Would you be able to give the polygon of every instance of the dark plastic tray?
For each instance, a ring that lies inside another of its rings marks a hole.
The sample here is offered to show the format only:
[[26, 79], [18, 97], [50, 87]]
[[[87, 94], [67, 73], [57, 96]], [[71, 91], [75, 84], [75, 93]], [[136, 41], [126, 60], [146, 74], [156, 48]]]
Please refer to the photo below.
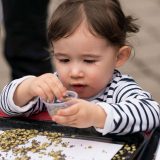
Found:
[[156, 155], [156, 152], [158, 148], [157, 148], [159, 143], [160, 137], [160, 127], [159, 127], [149, 136], [152, 138], [150, 138], [147, 146], [142, 150], [145, 150], [141, 153], [140, 153], [138, 157], [140, 158], [136, 160], [154, 160]]
[[[22, 118], [0, 118], [0, 126], [1, 130], [13, 129], [14, 128], [34, 129], [36, 129], [42, 131], [47, 131], [60, 132], [66, 135], [66, 136], [70, 136], [75, 135], [77, 139], [78, 138], [92, 140], [114, 143], [119, 144], [124, 144], [124, 147], [120, 150], [123, 150], [123, 155], [121, 155], [119, 151], [117, 154], [119, 155], [119, 159], [122, 159], [122, 157], [126, 160], [140, 160], [139, 155], [141, 155], [145, 150], [150, 139], [151, 135], [151, 134], [145, 135], [147, 134], [141, 133], [133, 134], [122, 136], [113, 135], [109, 134], [105, 136], [103, 136], [95, 131], [94, 128], [81, 129], [63, 126], [57, 124], [51, 121], [41, 121], [28, 119]], [[126, 144], [127, 145], [130, 146], [135, 145], [136, 147], [136, 151], [133, 153], [131, 153], [125, 149]]]

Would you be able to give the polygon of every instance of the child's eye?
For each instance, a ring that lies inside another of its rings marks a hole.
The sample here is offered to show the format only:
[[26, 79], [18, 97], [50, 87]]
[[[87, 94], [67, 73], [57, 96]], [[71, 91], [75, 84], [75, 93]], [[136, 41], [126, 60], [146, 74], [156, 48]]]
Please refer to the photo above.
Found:
[[60, 62], [65, 63], [69, 62], [71, 60], [67, 59], [59, 59]]
[[84, 60], [84, 62], [89, 63], [95, 63], [97, 61], [95, 60], [86, 60], [88, 59]]

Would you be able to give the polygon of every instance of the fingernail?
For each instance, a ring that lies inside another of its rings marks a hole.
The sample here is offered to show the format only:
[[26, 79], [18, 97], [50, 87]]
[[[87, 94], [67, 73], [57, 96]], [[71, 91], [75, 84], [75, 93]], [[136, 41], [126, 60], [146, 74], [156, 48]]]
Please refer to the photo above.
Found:
[[52, 120], [55, 121], [55, 119], [56, 118], [52, 117]]

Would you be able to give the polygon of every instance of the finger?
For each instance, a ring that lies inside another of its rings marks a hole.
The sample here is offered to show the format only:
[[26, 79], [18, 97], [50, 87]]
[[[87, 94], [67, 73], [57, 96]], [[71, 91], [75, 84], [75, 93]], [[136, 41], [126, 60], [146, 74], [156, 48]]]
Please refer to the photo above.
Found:
[[57, 115], [62, 116], [72, 116], [77, 114], [79, 110], [77, 106], [78, 105], [72, 104], [74, 105], [61, 109], [60, 108], [57, 112]]
[[66, 92], [66, 89], [62, 83], [56, 75], [54, 75], [54, 79], [57, 85], [57, 86], [62, 93]]
[[78, 103], [79, 102], [77, 98], [68, 98], [66, 102], [65, 100], [65, 102], [67, 106], [71, 106]]
[[41, 87], [37, 86], [36, 90], [36, 94], [35, 92], [36, 96], [38, 96], [42, 98], [42, 99], [46, 101], [47, 100], [47, 96], [44, 91], [43, 91]]
[[53, 120], [57, 123], [65, 125], [71, 125], [75, 124], [76, 120], [76, 117], [74, 116], [60, 116], [56, 115], [52, 117], [52, 121]]
[[54, 75], [50, 76], [49, 77], [47, 80], [47, 83], [56, 97], [62, 99], [64, 92], [66, 92], [66, 89], [58, 78]]
[[53, 95], [52, 91], [49, 86], [46, 82], [39, 84], [39, 86], [38, 86], [42, 91], [45, 96], [45, 100], [47, 100], [51, 102], [52, 100], [53, 102], [54, 94]]
[[[45, 74], [44, 74], [37, 78], [39, 79], [37, 80], [39, 84], [38, 85], [43, 89], [47, 96], [49, 101], [53, 101], [53, 98], [56, 96], [61, 96], [62, 94], [61, 92], [60, 94], [60, 89], [58, 87], [58, 83], [57, 85], [58, 81], [55, 79], [57, 79], [56, 76], [53, 75], [55, 74], [47, 73]], [[61, 83], [60, 80], [59, 83]]]

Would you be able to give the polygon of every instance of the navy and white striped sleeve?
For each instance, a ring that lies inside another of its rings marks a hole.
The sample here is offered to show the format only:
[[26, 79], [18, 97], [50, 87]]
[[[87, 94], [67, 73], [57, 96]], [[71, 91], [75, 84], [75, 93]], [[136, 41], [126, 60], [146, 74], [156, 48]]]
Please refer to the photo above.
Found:
[[14, 102], [13, 101], [13, 97], [15, 90], [19, 84], [25, 80], [26, 79], [33, 76], [25, 76], [25, 77], [15, 80], [14, 80], [7, 85], [6, 85], [2, 91], [0, 98], [0, 109], [6, 114], [10, 116], [29, 116], [33, 114], [37, 113], [43, 110], [43, 105], [40, 100], [39, 98], [35, 98], [35, 99], [29, 102], [29, 103], [22, 107], [16, 106]]
[[152, 99], [151, 95], [147, 92], [142, 90], [135, 82], [132, 78], [128, 77], [125, 77], [120, 79], [112, 89], [113, 92], [112, 95], [108, 95], [109, 98], [106, 98], [106, 100], [111, 103], [102, 102], [97, 103], [106, 111], [107, 115], [106, 121], [105, 125], [103, 129], [98, 129], [96, 130], [104, 134], [110, 133], [115, 134], [125, 134], [144, 131], [149, 131], [158, 126], [159, 126], [160, 122], [160, 106], [157, 102]]

